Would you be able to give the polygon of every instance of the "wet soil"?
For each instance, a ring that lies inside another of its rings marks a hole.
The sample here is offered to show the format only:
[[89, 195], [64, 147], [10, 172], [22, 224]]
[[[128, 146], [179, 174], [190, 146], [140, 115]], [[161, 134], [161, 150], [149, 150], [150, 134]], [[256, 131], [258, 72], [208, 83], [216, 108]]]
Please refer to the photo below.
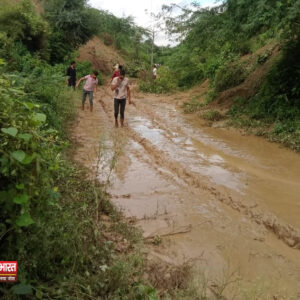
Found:
[[107, 87], [103, 87], [97, 97], [93, 113], [81, 110], [72, 134], [81, 145], [76, 151], [75, 159], [90, 168], [100, 181], [104, 183], [109, 179], [108, 191], [112, 196], [112, 200], [124, 213], [125, 217], [136, 219], [136, 226], [140, 227], [148, 246], [149, 259], [160, 260], [168, 264], [177, 266], [189, 262], [210, 281], [211, 287], [229, 283], [222, 295], [230, 299], [235, 295], [237, 299], [300, 299], [300, 156], [275, 144], [270, 143], [258, 137], [244, 136], [237, 132], [229, 129], [208, 127], [194, 115], [183, 115], [176, 103], [177, 95], [162, 96], [134, 94], [135, 105], [126, 106], [126, 120], [124, 128], [114, 128], [113, 105], [112, 95]]

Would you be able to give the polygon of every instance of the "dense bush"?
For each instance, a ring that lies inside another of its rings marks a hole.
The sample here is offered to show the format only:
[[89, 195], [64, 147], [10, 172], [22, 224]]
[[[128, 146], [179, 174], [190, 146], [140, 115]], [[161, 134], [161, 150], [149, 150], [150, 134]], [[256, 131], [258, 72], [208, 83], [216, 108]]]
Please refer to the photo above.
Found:
[[[159, 58], [159, 62], [168, 66], [179, 74], [179, 79], [180, 86], [190, 87], [190, 83], [194, 84], [202, 81], [203, 77], [214, 80], [216, 72], [219, 68], [224, 68], [228, 65], [238, 60], [242, 56], [257, 50], [263, 46], [271, 39], [283, 37], [288, 40], [299, 35], [299, 26], [300, 0], [292, 1], [280, 0], [276, 1], [268, 0], [259, 0], [255, 1], [241, 0], [226, 0], [219, 4], [225, 7], [223, 12], [219, 13], [214, 9], [205, 9], [195, 2], [192, 11], [188, 8], [182, 10], [182, 14], [178, 13], [179, 6], [164, 6], [163, 9], [166, 22], [167, 28], [170, 33], [175, 33], [182, 38], [180, 44], [176, 47], [167, 51], [167, 55], [160, 54]], [[175, 14], [169, 14], [173, 9], [177, 10]]]
[[[260, 68], [268, 61], [270, 57], [277, 53], [277, 47], [274, 51], [266, 50], [258, 55], [256, 53], [248, 58], [243, 56], [255, 52], [267, 44], [278, 44], [282, 54], [280, 61], [274, 66], [265, 79], [259, 90], [251, 91], [256, 95], [248, 101], [237, 101], [228, 114], [243, 126], [264, 127], [273, 140], [281, 141], [295, 149], [300, 149], [299, 126], [299, 64], [300, 0], [291, 1], [281, 0], [259, 0], [255, 1], [241, 0], [226, 0], [219, 3], [223, 8], [222, 12], [218, 12], [215, 8], [205, 9], [195, 2], [193, 9], [185, 8], [180, 15], [177, 5], [163, 7], [167, 28], [170, 33], [175, 33], [181, 37], [181, 41], [177, 47], [167, 49], [167, 55], [161, 55], [161, 63], [167, 65], [179, 75], [180, 86], [189, 87], [189, 83], [199, 83], [206, 78], [210, 79], [211, 86], [214, 94], [236, 86], [243, 82], [249, 74], [258, 68], [263, 72], [269, 67]], [[186, 112], [197, 111], [203, 107], [196, 101], [190, 101], [183, 107]], [[169, 14], [173, 9], [176, 9], [176, 14]]]
[[139, 81], [139, 89], [145, 92], [156, 93], [168, 93], [168, 92], [176, 90], [177, 84], [177, 77], [175, 73], [170, 71], [167, 67], [161, 66], [158, 70], [158, 74], [156, 79], [152, 79], [152, 73], [149, 73], [147, 77]]
[[[0, 222], [0, 255], [2, 260], [18, 260], [18, 279], [20, 283], [14, 286], [6, 285], [1, 288], [3, 299], [17, 299], [18, 295], [32, 295], [36, 298], [86, 299], [86, 295], [90, 297], [133, 299], [143, 299], [151, 294], [155, 296], [155, 291], [141, 283], [142, 267], [142, 259], [135, 254], [117, 257], [114, 250], [114, 244], [100, 233], [99, 213], [112, 214], [118, 225], [123, 226], [107, 199], [106, 193], [96, 184], [88, 178], [84, 171], [74, 167], [65, 157], [64, 152], [69, 143], [64, 134], [67, 123], [74, 115], [74, 98], [77, 94], [65, 86], [65, 65], [49, 66], [44, 62], [25, 54], [22, 62], [23, 66], [22, 71], [16, 73], [8, 72], [4, 60], [0, 60], [1, 69], [0, 76], [1, 105], [0, 110], [0, 205], [1, 209]], [[129, 228], [118, 234], [129, 240], [137, 240], [136, 233]], [[78, 64], [79, 71], [86, 73], [88, 64], [82, 65]]]
[[215, 110], [208, 110], [204, 112], [203, 112], [201, 116], [204, 119], [210, 121], [218, 121], [222, 119], [223, 117], [223, 116], [219, 111]]
[[[26, 91], [27, 80], [34, 85], [33, 76], [29, 77], [5, 74], [0, 77], [1, 100], [2, 104], [0, 111], [1, 143], [0, 176], [1, 188], [1, 234], [3, 238], [1, 242], [1, 256], [5, 259], [20, 259], [21, 263], [20, 278], [21, 282], [32, 279], [33, 269], [28, 264], [34, 263], [34, 269], [40, 264], [49, 264], [48, 270], [50, 275], [51, 262], [54, 258], [54, 249], [49, 249], [48, 258], [41, 259], [47, 251], [44, 247], [50, 247], [51, 243], [38, 245], [51, 231], [47, 224], [53, 214], [58, 215], [60, 194], [55, 185], [55, 179], [61, 166], [62, 161], [58, 154], [64, 145], [58, 133], [61, 128], [61, 123], [68, 118], [71, 98], [67, 91], [62, 94], [61, 84], [52, 85], [50, 91], [43, 85], [43, 96], [39, 102], [35, 101], [41, 91], [39, 87], [30, 91]], [[40, 74], [37, 70], [37, 79]], [[55, 97], [60, 93], [61, 97]], [[60, 235], [59, 230], [55, 234]], [[47, 98], [48, 103], [44, 102]], [[52, 78], [47, 81], [51, 82]], [[40, 258], [40, 262], [36, 261]]]
[[229, 64], [229, 65], [222, 67], [221, 67], [217, 70], [214, 83], [216, 91], [220, 92], [238, 85], [244, 81], [246, 76], [244, 69], [239, 65], [237, 64]]
[[[17, 46], [26, 48], [32, 52], [38, 52], [41, 57], [45, 59], [49, 59], [48, 42], [48, 38], [50, 31], [48, 24], [40, 17], [35, 12], [33, 6], [29, 0], [24, 0], [20, 5], [13, 5], [6, 1], [0, 8], [0, 30], [2, 37], [2, 48], [12, 51], [11, 45], [16, 42], [20, 42]], [[7, 55], [9, 56], [9, 51], [7, 51]]]
[[300, 44], [299, 40], [294, 40], [289, 42], [284, 49], [280, 59], [275, 63], [257, 94], [247, 101], [241, 99], [237, 100], [228, 113], [235, 119], [247, 118], [251, 121], [245, 124], [251, 126], [253, 121], [258, 121], [262, 124], [270, 125], [274, 124], [273, 128], [265, 133], [272, 139], [283, 143], [296, 150], [300, 151], [300, 90], [299, 86], [300, 76], [298, 71], [300, 68], [300, 60], [298, 54], [300, 50]]
[[126, 67], [126, 71], [127, 75], [134, 78], [138, 78], [144, 71], [148, 66], [146, 62], [145, 64], [145, 61], [136, 59], [132, 59], [125, 67]]
[[182, 88], [186, 88], [194, 86], [195, 84], [200, 82], [204, 77], [204, 73], [203, 70], [190, 67], [192, 68], [185, 68], [180, 71], [178, 75], [179, 77], [178, 82], [178, 86]]
[[[100, 222], [99, 214], [111, 215], [111, 221], [113, 234], [132, 243], [140, 239], [137, 232], [122, 222], [109, 202], [106, 192], [96, 183], [89, 179], [85, 171], [73, 165], [67, 154], [69, 142], [66, 127], [74, 115], [75, 103], [78, 94], [66, 86], [65, 75], [69, 61], [75, 57], [74, 49], [87, 40], [92, 34], [91, 28], [97, 29], [96, 20], [85, 15], [88, 9], [84, 0], [73, 1], [61, 0], [46, 1], [46, 11], [47, 21], [36, 13], [28, 0], [19, 5], [8, 1], [1, 3], [0, 12], [0, 171], [0, 259], [18, 261], [18, 284], [1, 286], [1, 299], [35, 298], [40, 299], [88, 299], [93, 298], [120, 299], [144, 299], [148, 297], [156, 298], [156, 291], [142, 283], [143, 261], [135, 250], [131, 254], [117, 255], [114, 243], [104, 236], [103, 231], [111, 231]], [[77, 63], [78, 77], [91, 73], [91, 63]], [[48, 63], [61, 62], [52, 66]]]
[[50, 39], [51, 62], [61, 62], [77, 48], [88, 41], [93, 35], [97, 33], [97, 23], [94, 14], [91, 15], [85, 0], [50, 0], [45, 2], [45, 15], [52, 28], [52, 33]]
[[43, 39], [46, 39], [49, 32], [49, 27], [47, 23], [38, 15], [36, 13], [32, 4], [29, 0], [25, 0], [19, 4], [21, 5], [12, 6], [9, 2], [5, 2], [1, 8], [0, 19], [1, 31], [6, 32], [7, 36], [12, 39], [21, 41], [32, 50], [38, 50], [42, 48]]
[[276, 121], [281, 121], [285, 120], [294, 121], [300, 117], [300, 91], [299, 84], [300, 76], [298, 71], [300, 67], [300, 61], [297, 55], [300, 50], [300, 41], [291, 41], [286, 47], [282, 54], [282, 56], [279, 61], [275, 64], [269, 73], [259, 92], [246, 104], [245, 108], [250, 116], [257, 119], [267, 117]]

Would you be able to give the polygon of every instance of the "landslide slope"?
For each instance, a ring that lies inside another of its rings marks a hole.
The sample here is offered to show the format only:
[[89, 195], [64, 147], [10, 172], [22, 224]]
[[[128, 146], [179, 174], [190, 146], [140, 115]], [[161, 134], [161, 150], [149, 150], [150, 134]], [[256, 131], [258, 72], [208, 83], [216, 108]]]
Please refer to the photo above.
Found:
[[101, 71], [107, 75], [111, 73], [113, 67], [116, 63], [123, 64], [126, 62], [117, 51], [111, 46], [105, 45], [103, 41], [99, 37], [95, 36], [83, 46], [79, 50], [80, 55], [78, 59], [80, 61], [86, 60], [91, 62], [94, 68]]

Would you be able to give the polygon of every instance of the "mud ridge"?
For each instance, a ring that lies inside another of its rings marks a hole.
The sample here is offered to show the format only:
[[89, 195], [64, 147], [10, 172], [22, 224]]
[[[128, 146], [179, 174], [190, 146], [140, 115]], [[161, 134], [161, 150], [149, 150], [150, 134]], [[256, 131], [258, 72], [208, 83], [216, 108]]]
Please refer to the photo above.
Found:
[[204, 182], [203, 178], [199, 178], [197, 174], [187, 170], [179, 164], [171, 161], [163, 152], [159, 150], [149, 142], [142, 138], [131, 129], [129, 129], [132, 138], [141, 145], [142, 145], [149, 155], [153, 157], [156, 163], [169, 169], [179, 177], [186, 183], [197, 188], [200, 188], [211, 193], [217, 200], [229, 206], [235, 210], [242, 213], [258, 224], [264, 225], [266, 229], [274, 234], [278, 238], [291, 247], [296, 249], [300, 249], [300, 233], [290, 225], [279, 221], [277, 217], [270, 213], [265, 213], [256, 207], [250, 207], [244, 204], [240, 201], [234, 199], [230, 196], [222, 194], [213, 187], [209, 186], [209, 184]]
[[[226, 194], [226, 190], [223, 190], [222, 193], [215, 188], [211, 186], [208, 180], [191, 171], [188, 170], [179, 163], [173, 161], [162, 151], [158, 149], [150, 142], [146, 139], [142, 137], [131, 128], [129, 127], [126, 129], [133, 140], [141, 145], [152, 159], [153, 159], [156, 165], [163, 167], [175, 174], [189, 186], [193, 186], [197, 189], [201, 189], [210, 193], [214, 198], [246, 216], [250, 219], [258, 224], [262, 225], [269, 231], [291, 248], [300, 249], [300, 232], [295, 229], [294, 227], [279, 220], [278, 217], [271, 213], [267, 213], [258, 208], [257, 204], [246, 204], [237, 199], [236, 198]], [[112, 119], [112, 108], [107, 105], [104, 100], [100, 100], [100, 103], [105, 113]], [[103, 92], [107, 95], [107, 94], [106, 91]]]

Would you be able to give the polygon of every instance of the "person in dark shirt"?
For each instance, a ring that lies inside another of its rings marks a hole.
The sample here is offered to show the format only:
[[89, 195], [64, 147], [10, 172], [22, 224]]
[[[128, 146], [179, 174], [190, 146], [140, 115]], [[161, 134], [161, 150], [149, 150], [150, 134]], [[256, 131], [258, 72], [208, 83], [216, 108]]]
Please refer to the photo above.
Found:
[[68, 86], [73, 87], [73, 89], [75, 89], [76, 83], [76, 72], [75, 63], [73, 60], [67, 70], [67, 77], [68, 75], [67, 82]]

